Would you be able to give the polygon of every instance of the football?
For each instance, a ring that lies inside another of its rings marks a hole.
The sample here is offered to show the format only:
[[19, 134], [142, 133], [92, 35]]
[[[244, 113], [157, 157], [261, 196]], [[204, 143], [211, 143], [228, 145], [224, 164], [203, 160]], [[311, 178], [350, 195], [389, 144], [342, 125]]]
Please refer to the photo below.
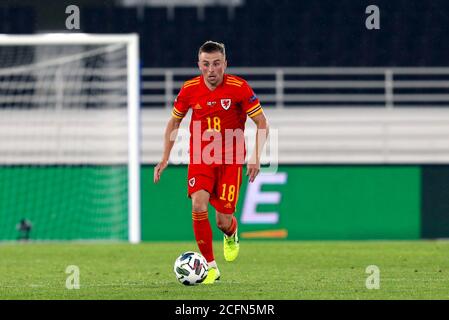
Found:
[[205, 258], [201, 254], [192, 251], [188, 251], [181, 254], [176, 260], [174, 264], [174, 271], [178, 281], [184, 285], [196, 285], [201, 283], [206, 277], [208, 273], [208, 264]]

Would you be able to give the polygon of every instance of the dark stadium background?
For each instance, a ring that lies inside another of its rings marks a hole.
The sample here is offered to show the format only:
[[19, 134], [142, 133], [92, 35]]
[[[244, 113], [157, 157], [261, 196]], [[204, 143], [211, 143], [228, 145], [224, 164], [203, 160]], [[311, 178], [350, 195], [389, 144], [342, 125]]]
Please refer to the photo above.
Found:
[[[197, 7], [175, 7], [172, 12], [164, 7], [122, 7], [118, 1], [42, 1], [23, 0], [19, 1], [2, 1], [0, 5], [0, 32], [18, 34], [65, 30], [65, 16], [56, 12], [64, 12], [67, 5], [77, 4], [81, 12], [81, 32], [94, 33], [139, 33], [141, 41], [141, 59], [144, 67], [190, 67], [195, 63], [197, 48], [207, 39], [217, 39], [225, 43], [229, 51], [228, 59], [231, 66], [446, 66], [448, 61], [449, 41], [447, 35], [449, 28], [449, 2], [442, 0], [427, 1], [423, 0], [369, 1], [333, 0], [307, 1], [279, 0], [245, 0], [244, 5], [230, 9], [226, 6], [206, 6], [203, 13], [199, 13]], [[365, 8], [373, 3], [381, 9], [381, 29], [369, 33], [365, 27]]]

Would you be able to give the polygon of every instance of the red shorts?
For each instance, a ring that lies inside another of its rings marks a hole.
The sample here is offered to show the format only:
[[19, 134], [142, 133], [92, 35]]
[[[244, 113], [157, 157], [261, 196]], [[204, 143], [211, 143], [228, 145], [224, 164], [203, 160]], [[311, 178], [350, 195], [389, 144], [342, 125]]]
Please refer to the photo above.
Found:
[[200, 190], [206, 190], [210, 195], [210, 203], [219, 213], [231, 214], [235, 212], [242, 179], [242, 165], [230, 164], [217, 165], [193, 164], [188, 165], [188, 196], [191, 197], [191, 194]]

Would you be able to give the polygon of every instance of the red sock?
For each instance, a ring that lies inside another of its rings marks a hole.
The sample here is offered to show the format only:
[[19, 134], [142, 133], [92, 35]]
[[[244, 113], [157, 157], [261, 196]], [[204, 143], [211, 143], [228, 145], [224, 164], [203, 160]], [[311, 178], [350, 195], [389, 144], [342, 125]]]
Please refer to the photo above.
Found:
[[192, 212], [193, 228], [198, 247], [201, 253], [205, 258], [209, 262], [213, 261], [214, 257], [212, 243], [212, 231], [208, 217], [208, 211], [202, 212]]
[[235, 217], [236, 216], [233, 216], [230, 227], [229, 228], [225, 234], [228, 236], [232, 236], [235, 232], [237, 228], [237, 221]]

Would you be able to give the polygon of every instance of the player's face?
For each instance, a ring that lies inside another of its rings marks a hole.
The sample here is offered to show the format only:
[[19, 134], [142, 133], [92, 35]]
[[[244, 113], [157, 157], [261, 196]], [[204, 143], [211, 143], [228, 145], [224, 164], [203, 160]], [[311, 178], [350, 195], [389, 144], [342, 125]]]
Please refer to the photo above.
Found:
[[211, 87], [216, 87], [222, 82], [224, 73], [227, 66], [227, 63], [222, 53], [218, 51], [210, 53], [202, 52], [200, 53], [199, 58], [198, 65], [201, 72], [206, 83]]

